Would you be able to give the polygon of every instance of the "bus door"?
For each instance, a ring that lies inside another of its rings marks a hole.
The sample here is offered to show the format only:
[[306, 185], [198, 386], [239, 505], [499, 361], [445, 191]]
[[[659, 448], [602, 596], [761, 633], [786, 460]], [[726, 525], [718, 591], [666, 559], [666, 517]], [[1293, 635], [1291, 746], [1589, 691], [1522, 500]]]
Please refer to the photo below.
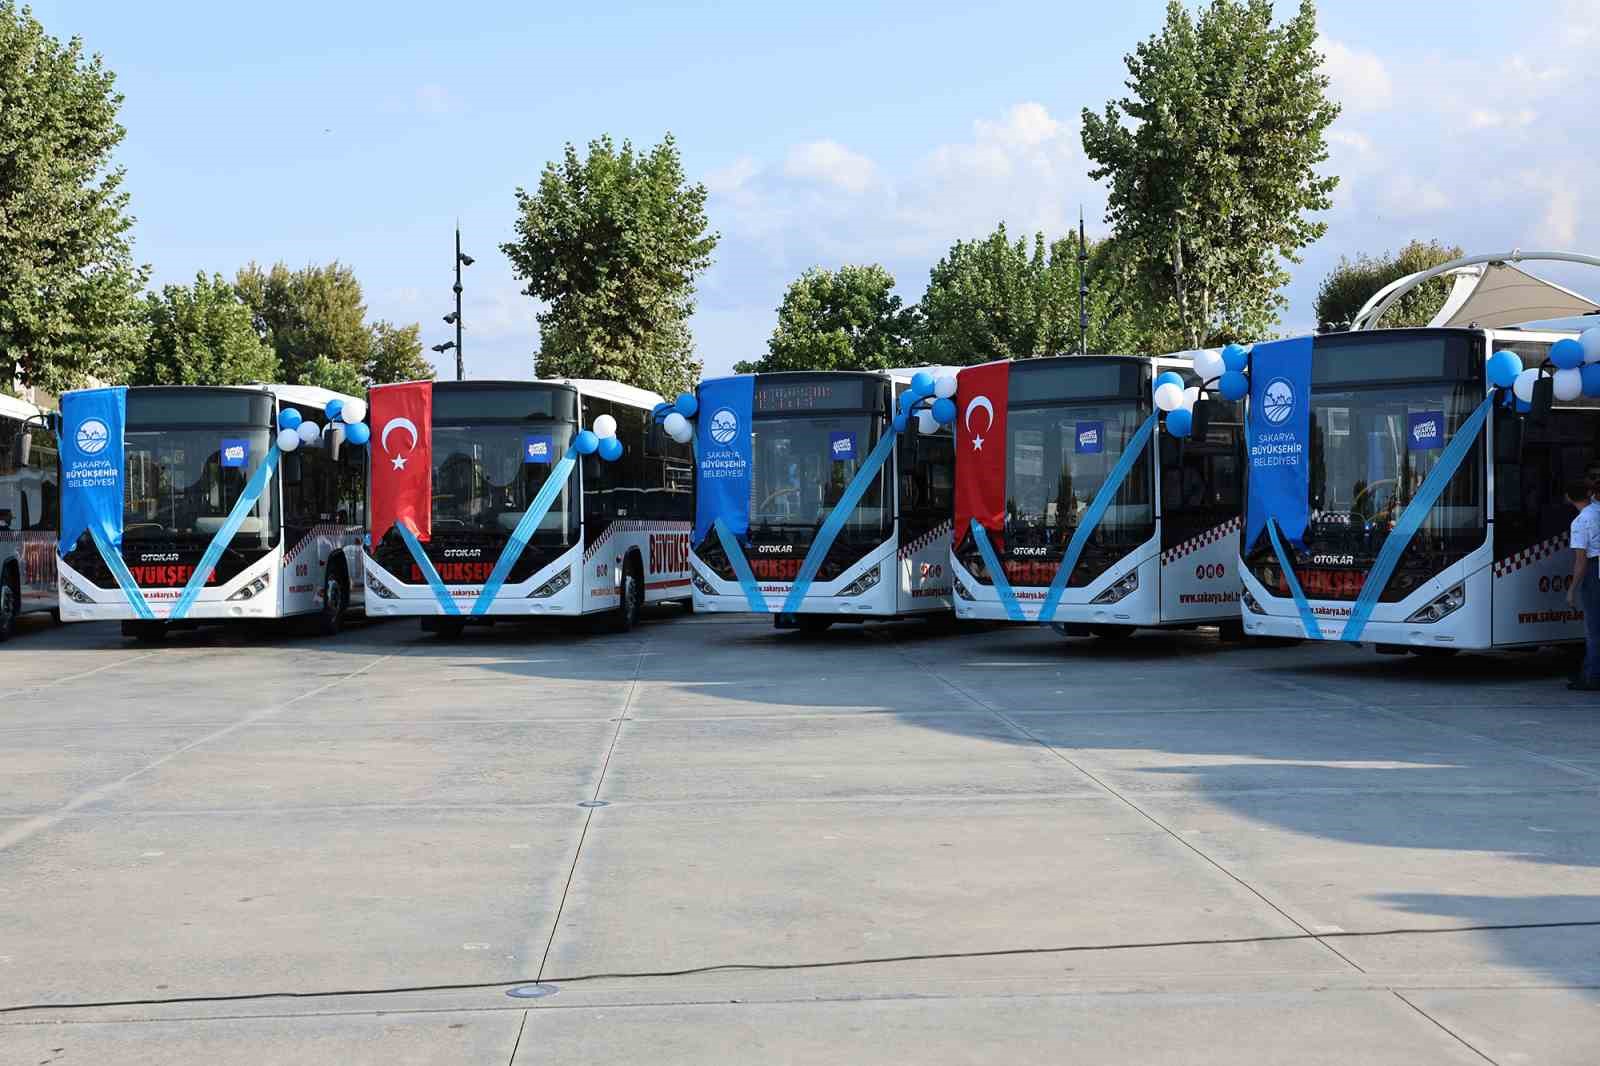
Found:
[[1163, 435], [1161, 461], [1161, 621], [1184, 621], [1236, 614], [1240, 587], [1237, 565], [1244, 475], [1242, 405], [1213, 396], [1210, 402], [1208, 426], [1204, 439], [1193, 437], [1179, 441]]
[[953, 578], [949, 568], [949, 542], [954, 502], [954, 434], [943, 427], [935, 434], [923, 434], [913, 429], [902, 434], [896, 446], [898, 506], [898, 611], [910, 612], [934, 608], [951, 595]]

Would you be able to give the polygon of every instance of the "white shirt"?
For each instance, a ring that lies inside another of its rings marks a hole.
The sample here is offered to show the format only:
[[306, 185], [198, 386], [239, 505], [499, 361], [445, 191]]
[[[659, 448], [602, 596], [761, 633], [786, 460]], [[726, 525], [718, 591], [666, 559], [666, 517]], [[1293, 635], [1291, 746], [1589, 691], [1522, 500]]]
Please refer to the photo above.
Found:
[[1585, 550], [1587, 557], [1592, 559], [1600, 556], [1600, 503], [1592, 501], [1579, 512], [1571, 524], [1570, 531], [1570, 545], [1573, 550], [1581, 549]]

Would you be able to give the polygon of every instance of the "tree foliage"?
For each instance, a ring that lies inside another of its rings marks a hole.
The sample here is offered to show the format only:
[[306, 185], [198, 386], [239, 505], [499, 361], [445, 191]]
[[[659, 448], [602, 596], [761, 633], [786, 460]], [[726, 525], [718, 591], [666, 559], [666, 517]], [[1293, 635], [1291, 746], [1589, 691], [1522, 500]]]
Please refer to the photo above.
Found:
[[1083, 112], [1082, 143], [1095, 168], [1090, 176], [1109, 181], [1107, 220], [1129, 256], [1130, 277], [1188, 346], [1264, 335], [1271, 329], [1284, 302], [1277, 291], [1288, 278], [1278, 260], [1298, 261], [1299, 250], [1321, 237], [1327, 227], [1306, 214], [1329, 208], [1337, 178], [1319, 176], [1315, 168], [1327, 159], [1324, 131], [1337, 115], [1317, 51], [1314, 2], [1302, 0], [1295, 16], [1273, 26], [1271, 0], [1211, 0], [1194, 15], [1176, 0], [1169, 0], [1165, 28], [1125, 57], [1130, 96], [1108, 102], [1103, 113]]
[[89, 374], [112, 378], [137, 357], [143, 338], [138, 295], [146, 274], [132, 262], [123, 169], [111, 165], [112, 152], [126, 132], [116, 119], [122, 100], [99, 55], [85, 57], [80, 38], [63, 43], [47, 34], [28, 8], [0, 0], [0, 382], [14, 379], [55, 392], [80, 384]]
[[517, 239], [502, 246], [530, 295], [546, 304], [538, 316], [541, 340], [536, 364], [539, 375], [612, 378], [669, 396], [691, 386], [700, 374], [689, 328], [696, 276], [709, 266], [718, 237], [707, 229], [705, 186], [687, 183], [676, 143], [669, 133], [657, 147], [640, 154], [625, 139], [619, 151], [608, 136], [590, 142], [585, 158], [567, 143], [562, 161], [546, 165], [535, 192], [517, 189]]
[[363, 395], [368, 384], [360, 367], [320, 354], [307, 365], [295, 383], [320, 387], [348, 395]]
[[[919, 308], [923, 320], [916, 347], [917, 362], [942, 365], [968, 365], [999, 359], [1068, 354], [1078, 351], [1080, 340], [1078, 302], [1080, 268], [1078, 239], [1073, 235], [1047, 243], [1044, 233], [1011, 241], [1002, 222], [988, 238], [957, 242], [931, 270], [928, 286]], [[1088, 349], [1097, 352], [1126, 352], [1140, 349], [1142, 339], [1131, 309], [1118, 299], [1116, 264], [1109, 245], [1102, 241], [1088, 248], [1086, 311], [1089, 318]]]
[[366, 310], [361, 287], [352, 269], [336, 261], [324, 266], [310, 266], [293, 271], [280, 261], [267, 271], [252, 262], [238, 272], [236, 285], [252, 309], [259, 335], [272, 347], [281, 364], [285, 382], [305, 384], [312, 364], [321, 356], [353, 367], [359, 376], [370, 358], [372, 337], [364, 320]]
[[[1399, 279], [1461, 257], [1464, 253], [1459, 246], [1447, 246], [1436, 240], [1428, 241], [1412, 240], [1393, 255], [1342, 257], [1336, 267], [1321, 283], [1314, 306], [1318, 329], [1325, 332], [1348, 329], [1356, 314], [1366, 302], [1382, 288]], [[1384, 315], [1382, 325], [1394, 327], [1426, 325], [1443, 304], [1453, 284], [1449, 278], [1432, 279], [1401, 297]]]
[[250, 308], [222, 276], [199, 273], [192, 286], [166, 285], [159, 294], [147, 293], [143, 310], [149, 336], [126, 378], [133, 385], [224, 385], [276, 381], [279, 373], [278, 358], [256, 333]]
[[384, 319], [372, 324], [370, 354], [365, 369], [365, 376], [368, 382], [378, 384], [431, 379], [435, 376], [435, 368], [424, 358], [419, 324], [400, 327]]
[[778, 321], [765, 356], [756, 361], [736, 363], [735, 370], [741, 373], [804, 370], [866, 370], [908, 365], [917, 318], [914, 309], [905, 307], [901, 298], [894, 294], [895, 278], [879, 264], [841, 266], [836, 272], [813, 267], [789, 286], [778, 309]]

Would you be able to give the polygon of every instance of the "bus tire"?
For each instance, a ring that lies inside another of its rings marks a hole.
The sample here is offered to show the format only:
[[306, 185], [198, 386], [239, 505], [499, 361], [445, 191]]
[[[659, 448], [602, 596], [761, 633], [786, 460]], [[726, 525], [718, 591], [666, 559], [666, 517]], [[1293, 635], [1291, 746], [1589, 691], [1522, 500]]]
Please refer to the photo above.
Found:
[[169, 631], [166, 623], [158, 621], [126, 620], [121, 623], [121, 632], [124, 637], [130, 637], [141, 643], [152, 644], [164, 642]]
[[800, 632], [807, 635], [818, 635], [828, 630], [834, 624], [834, 618], [824, 615], [809, 614], [797, 616], [797, 627]]
[[1219, 624], [1218, 631], [1220, 641], [1227, 643], [1243, 643], [1245, 636], [1242, 621], [1227, 621]]
[[642, 567], [638, 554], [630, 552], [625, 561], [619, 591], [620, 603], [614, 614], [612, 627], [615, 632], [624, 633], [630, 632], [638, 624], [642, 611], [645, 593]]
[[433, 632], [438, 640], [445, 641], [454, 641], [460, 639], [465, 630], [466, 624], [464, 620], [456, 617], [443, 617], [436, 619], [424, 619], [424, 632]]
[[15, 632], [20, 611], [20, 582], [17, 568], [13, 565], [7, 565], [0, 577], [0, 643], [8, 640]]
[[1133, 635], [1135, 627], [1126, 625], [1092, 625], [1091, 630], [1092, 635], [1105, 640], [1126, 640]]
[[323, 636], [336, 636], [342, 629], [344, 613], [349, 600], [348, 581], [342, 553], [332, 558], [326, 568], [324, 580], [323, 605], [317, 617], [317, 632]]

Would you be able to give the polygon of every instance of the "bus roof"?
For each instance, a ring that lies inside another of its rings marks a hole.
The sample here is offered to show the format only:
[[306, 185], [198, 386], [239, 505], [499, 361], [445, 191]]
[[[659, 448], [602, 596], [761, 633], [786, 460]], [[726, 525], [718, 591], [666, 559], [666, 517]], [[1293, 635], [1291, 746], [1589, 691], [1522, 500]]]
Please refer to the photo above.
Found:
[[[348, 400], [356, 397], [315, 386], [268, 383], [255, 383], [247, 385], [212, 386], [206, 385], [174, 385], [130, 386], [130, 392], [145, 389], [180, 389], [200, 392], [211, 391], [237, 391], [266, 392], [290, 403], [323, 408], [332, 399]], [[67, 395], [77, 392], [91, 390], [71, 390]]]
[[557, 386], [575, 389], [580, 395], [621, 403], [647, 410], [651, 410], [665, 402], [664, 398], [654, 392], [622, 383], [601, 379], [568, 378], [525, 380], [499, 379], [480, 379], [461, 381], [437, 381], [433, 384], [450, 388], [459, 387], [470, 389], [474, 387], [512, 388], [527, 388], [531, 386]]
[[33, 404], [5, 393], [0, 393], [0, 416], [4, 416], [24, 420], [45, 413]]

